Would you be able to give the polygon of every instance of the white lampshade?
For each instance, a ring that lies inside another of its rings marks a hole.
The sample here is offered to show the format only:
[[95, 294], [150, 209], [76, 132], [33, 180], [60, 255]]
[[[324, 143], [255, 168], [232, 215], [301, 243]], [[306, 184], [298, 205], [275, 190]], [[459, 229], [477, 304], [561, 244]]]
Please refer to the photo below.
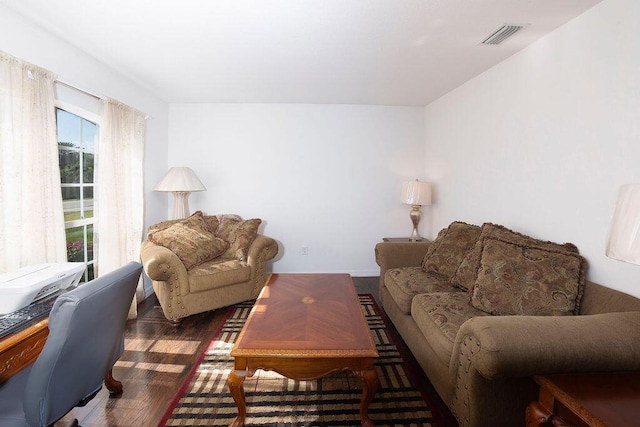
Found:
[[187, 167], [172, 167], [154, 189], [154, 191], [170, 191], [168, 192], [184, 191], [188, 192], [203, 191], [206, 189], [193, 170]]
[[431, 205], [431, 184], [426, 182], [421, 182], [416, 179], [415, 181], [404, 182], [402, 186], [401, 197], [401, 202], [405, 204], [422, 206], [427, 205]]
[[154, 191], [160, 191], [173, 192], [174, 200], [173, 219], [186, 218], [189, 214], [189, 210], [188, 199], [190, 192], [203, 191], [206, 189], [193, 170], [187, 167], [172, 167], [154, 189]]
[[606, 255], [611, 258], [629, 263], [640, 265], [640, 184], [628, 184], [622, 186], [619, 192], [613, 217], [606, 251]]

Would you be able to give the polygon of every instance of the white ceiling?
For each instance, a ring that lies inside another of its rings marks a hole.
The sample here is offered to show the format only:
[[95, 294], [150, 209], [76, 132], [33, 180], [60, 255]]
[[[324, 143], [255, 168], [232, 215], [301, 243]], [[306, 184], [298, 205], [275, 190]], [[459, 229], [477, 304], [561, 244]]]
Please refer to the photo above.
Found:
[[[3, 4], [59, 37], [89, 53], [170, 103], [204, 102], [209, 103], [330, 103], [334, 104], [425, 105], [506, 58], [595, 5], [602, 0], [183, 0], [179, 1], [155, 0], [0, 0]], [[531, 24], [499, 46], [487, 46], [479, 43], [504, 23]]]

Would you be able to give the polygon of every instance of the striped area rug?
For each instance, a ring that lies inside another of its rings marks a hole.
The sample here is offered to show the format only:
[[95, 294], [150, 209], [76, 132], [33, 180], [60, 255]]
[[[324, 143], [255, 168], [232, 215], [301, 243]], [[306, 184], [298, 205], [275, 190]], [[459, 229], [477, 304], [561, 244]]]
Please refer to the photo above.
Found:
[[[350, 372], [335, 373], [314, 381], [296, 381], [285, 378], [276, 373], [259, 370], [254, 376], [246, 379], [244, 383], [247, 405], [247, 426], [360, 426], [359, 407], [362, 389], [362, 380]], [[179, 392], [159, 426], [228, 426], [237, 414], [237, 408], [227, 388], [226, 381], [234, 361], [228, 354], [252, 307], [251, 302], [232, 307], [219, 333], [213, 339], [201, 362]], [[382, 312], [370, 295], [360, 295], [360, 301], [379, 353], [376, 365], [380, 386], [369, 408], [369, 414], [377, 426], [437, 426], [435, 421], [422, 393], [413, 386], [407, 374], [401, 354], [386, 330]]]

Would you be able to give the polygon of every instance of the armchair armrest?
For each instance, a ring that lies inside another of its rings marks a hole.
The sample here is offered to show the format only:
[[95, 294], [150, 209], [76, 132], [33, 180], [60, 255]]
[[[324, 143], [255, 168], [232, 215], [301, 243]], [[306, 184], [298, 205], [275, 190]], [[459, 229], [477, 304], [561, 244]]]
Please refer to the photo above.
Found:
[[187, 271], [184, 265], [174, 252], [165, 247], [157, 245], [147, 240], [142, 243], [140, 256], [145, 272], [150, 279], [155, 282], [166, 282], [173, 286], [183, 286], [180, 290], [183, 295], [188, 293], [188, 288]]
[[467, 373], [472, 366], [481, 375], [489, 380], [551, 373], [626, 370], [640, 370], [640, 312], [620, 312], [574, 316], [490, 316], [473, 318], [463, 324], [456, 338], [453, 354], [461, 359], [458, 363], [451, 363], [452, 374], [463, 375], [459, 370], [465, 364]]
[[267, 262], [275, 257], [278, 252], [278, 244], [273, 238], [258, 234], [250, 246], [247, 257], [247, 262], [251, 268], [251, 279], [253, 282], [253, 289], [251, 294], [251, 298], [257, 297], [265, 283], [267, 278]]

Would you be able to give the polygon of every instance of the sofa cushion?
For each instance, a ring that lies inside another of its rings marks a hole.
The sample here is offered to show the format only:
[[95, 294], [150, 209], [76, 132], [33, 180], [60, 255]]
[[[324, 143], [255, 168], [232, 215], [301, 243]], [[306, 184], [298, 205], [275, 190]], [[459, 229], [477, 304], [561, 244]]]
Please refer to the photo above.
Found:
[[569, 251], [577, 254], [578, 250], [576, 246], [571, 243], [567, 243], [561, 244], [537, 239], [511, 230], [503, 226], [490, 223], [483, 223], [479, 237], [471, 250], [467, 252], [457, 269], [451, 280], [452, 284], [457, 287], [464, 290], [470, 290], [474, 286], [479, 266], [483, 239], [488, 238], [496, 238], [513, 243], [553, 250]]
[[456, 335], [462, 324], [473, 317], [490, 315], [469, 305], [468, 296], [465, 292], [455, 292], [421, 294], [414, 297], [412, 302], [411, 315], [420, 330], [427, 338], [429, 343], [443, 363], [449, 365]]
[[439, 233], [438, 237], [433, 241], [423, 259], [422, 264], [424, 271], [437, 275], [448, 280], [454, 275], [467, 252], [472, 249], [482, 229], [478, 226], [457, 221], [452, 223], [446, 228], [444, 232]]
[[472, 291], [471, 304], [478, 309], [494, 315], [570, 315], [578, 313], [579, 303], [583, 291], [586, 269], [586, 260], [578, 254], [568, 251], [523, 245], [492, 238], [483, 239], [480, 266], [475, 284]]
[[246, 261], [249, 249], [249, 248], [256, 237], [258, 232], [258, 228], [261, 223], [261, 219], [250, 219], [248, 220], [241, 220], [229, 225], [228, 241], [229, 245], [224, 254], [224, 256]]
[[168, 227], [150, 233], [149, 239], [154, 243], [168, 248], [181, 260], [187, 270], [189, 270], [197, 265], [221, 255], [227, 249], [227, 243], [223, 240], [213, 235], [205, 223], [202, 212], [198, 211], [186, 219], [174, 223]]
[[421, 267], [403, 267], [388, 269], [385, 275], [384, 282], [391, 296], [404, 314], [409, 314], [411, 309], [411, 302], [414, 296], [422, 293], [435, 292], [444, 292], [453, 290], [448, 281], [423, 271]]
[[221, 288], [226, 286], [244, 282], [250, 280], [251, 270], [250, 266], [245, 262], [235, 259], [230, 259], [222, 257], [203, 263], [194, 268], [188, 272], [189, 280], [189, 288], [191, 293], [201, 292], [216, 288]]

